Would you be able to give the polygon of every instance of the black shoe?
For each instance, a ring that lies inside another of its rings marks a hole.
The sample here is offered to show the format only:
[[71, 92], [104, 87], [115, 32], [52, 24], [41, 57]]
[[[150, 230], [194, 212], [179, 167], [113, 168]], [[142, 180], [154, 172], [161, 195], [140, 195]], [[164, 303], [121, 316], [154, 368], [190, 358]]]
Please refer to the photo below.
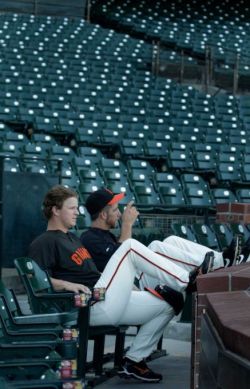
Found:
[[214, 252], [212, 251], [208, 252], [207, 252], [204, 259], [202, 263], [198, 268], [200, 274], [206, 274], [212, 271], [213, 271], [214, 261]]
[[189, 277], [189, 281], [188, 285], [186, 289], [186, 292], [191, 293], [196, 291], [197, 289], [196, 280], [198, 275], [206, 274], [212, 271], [213, 270], [214, 258], [214, 252], [212, 251], [208, 252], [207, 252], [203, 261], [201, 265], [190, 272]]
[[[237, 257], [238, 259], [241, 254], [242, 246], [242, 236], [240, 235], [235, 235], [230, 244], [222, 253], [224, 261], [224, 265], [225, 267], [229, 267], [237, 264]], [[250, 241], [249, 244], [250, 246]]]
[[239, 255], [236, 257], [235, 264], [237, 265], [248, 262], [248, 257], [250, 261], [249, 255], [250, 257], [250, 238], [248, 238], [246, 242], [244, 244]]
[[139, 362], [135, 362], [131, 360], [128, 358], [124, 358], [123, 364], [122, 366], [118, 371], [118, 375], [122, 378], [135, 378], [142, 381], [150, 383], [150, 382], [154, 383], [158, 382], [162, 380], [162, 375], [154, 372], [149, 368], [144, 360], [143, 360]]
[[173, 308], [176, 316], [177, 315], [182, 311], [184, 305], [184, 301], [183, 294], [180, 292], [173, 289], [166, 285], [157, 285], [155, 288], [156, 292], [160, 294], [166, 302], [170, 304]]

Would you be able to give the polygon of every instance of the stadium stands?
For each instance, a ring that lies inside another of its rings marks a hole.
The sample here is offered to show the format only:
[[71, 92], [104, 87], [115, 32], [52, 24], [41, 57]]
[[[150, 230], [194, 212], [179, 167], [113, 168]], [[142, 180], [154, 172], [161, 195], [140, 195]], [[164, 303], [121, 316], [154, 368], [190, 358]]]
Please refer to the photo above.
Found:
[[[102, 23], [110, 23], [114, 28], [104, 28], [97, 24], [88, 23], [84, 20], [45, 16], [6, 14], [0, 15], [0, 28], [2, 32], [0, 64], [1, 73], [0, 110], [1, 132], [1, 155], [6, 157], [5, 170], [60, 174], [62, 184], [71, 186], [78, 190], [82, 203], [90, 191], [101, 185], [109, 186], [114, 191], [127, 191], [127, 198], [134, 199], [140, 210], [161, 213], [170, 208], [174, 214], [179, 205], [184, 213], [203, 212], [214, 218], [216, 203], [226, 201], [247, 201], [249, 176], [247, 138], [249, 131], [249, 100], [247, 96], [238, 96], [225, 92], [213, 95], [190, 85], [181, 84], [171, 78], [157, 77], [151, 72], [152, 58], [152, 38], [162, 40], [166, 46], [176, 45], [176, 50], [162, 52], [165, 60], [176, 64], [180, 57], [178, 49], [184, 50], [187, 63], [197, 64], [196, 56], [203, 57], [205, 42], [214, 46], [217, 40], [225, 50], [232, 45], [230, 40], [238, 30], [237, 25], [228, 23], [225, 16], [224, 32], [226, 41], [221, 38], [222, 30], [216, 21], [217, 15], [211, 10], [211, 24], [209, 28], [205, 15], [205, 7], [199, 6], [195, 15], [191, 1], [188, 11], [191, 22], [181, 16], [181, 7], [171, 7], [172, 2], [164, 4], [163, 14], [159, 13], [157, 2], [148, 9], [155, 9], [153, 20], [149, 16], [147, 6], [139, 16], [138, 9], [129, 0], [118, 8], [115, 0], [104, 6], [96, 0], [93, 4], [92, 19]], [[133, 163], [136, 159], [150, 165], [151, 171], [141, 172]], [[244, 43], [249, 30], [244, 24], [244, 17], [240, 13], [239, 20], [242, 24]], [[129, 22], [123, 16], [123, 7], [129, 15], [132, 11], [138, 18], [133, 17]], [[30, 133], [16, 130], [22, 124], [31, 127]], [[214, 51], [214, 58], [222, 58], [219, 44]], [[225, 54], [223, 58], [230, 68], [233, 64], [232, 59]], [[196, 182], [185, 181], [189, 177], [200, 177]], [[170, 17], [167, 28], [162, 22]], [[116, 32], [118, 19], [120, 30]], [[211, 37], [212, 28], [215, 35]]]

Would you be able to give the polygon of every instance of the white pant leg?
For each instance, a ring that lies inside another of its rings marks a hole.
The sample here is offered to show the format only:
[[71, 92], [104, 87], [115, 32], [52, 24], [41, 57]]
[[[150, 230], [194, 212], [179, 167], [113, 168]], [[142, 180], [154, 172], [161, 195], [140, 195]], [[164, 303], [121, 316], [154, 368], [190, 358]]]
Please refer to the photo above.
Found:
[[[181, 267], [177, 264], [152, 251], [148, 248], [136, 240], [132, 239], [129, 239], [124, 242], [121, 245], [112, 256], [106, 266], [99, 281], [100, 285], [106, 287], [110, 284], [114, 277], [120, 279], [120, 285], [122, 285], [124, 275], [129, 270], [133, 271], [133, 278], [136, 273], [145, 273], [159, 280], [162, 284], [166, 284], [173, 288], [173, 289], [183, 291], [187, 287], [189, 280], [189, 272]], [[123, 274], [119, 272], [120, 268], [125, 269]]]
[[[90, 325], [106, 325], [110, 324], [115, 325], [121, 324], [132, 325], [141, 325], [140, 329], [134, 340], [127, 354], [128, 357], [135, 361], [138, 361], [149, 356], [156, 347], [159, 340], [162, 335], [165, 328], [174, 315], [173, 308], [166, 302], [152, 295], [148, 292], [138, 291], [132, 291], [135, 272], [135, 268], [128, 266], [118, 266], [113, 269], [114, 277], [111, 277], [111, 281], [108, 286], [106, 291], [105, 300], [97, 303], [91, 306]], [[102, 275], [100, 279], [95, 286], [103, 286], [106, 279], [102, 280]]]
[[[166, 325], [173, 316], [173, 309], [166, 302], [161, 300], [147, 292], [137, 291], [139, 292], [132, 291], [135, 276], [138, 271], [146, 273], [158, 279], [164, 284], [169, 284], [176, 289], [182, 290], [187, 286], [189, 279], [189, 273], [180, 268], [170, 261], [168, 261], [133, 239], [127, 239], [111, 257], [95, 287], [106, 287], [106, 295], [104, 301], [96, 303], [91, 308], [90, 325], [101, 325], [110, 324], [114, 325], [123, 324], [137, 324], [142, 326], [131, 348], [130, 358], [138, 361], [142, 358], [147, 357], [156, 346], [158, 341], [161, 336]], [[146, 338], [149, 338], [145, 344], [141, 344]]]
[[200, 265], [203, 261], [206, 253], [209, 251], [213, 251], [215, 256], [214, 259], [214, 270], [219, 268], [224, 267], [223, 257], [221, 253], [199, 244], [177, 236], [172, 235], [166, 238], [163, 242], [159, 241], [154, 241], [150, 243], [149, 248], [154, 251], [166, 258], [170, 260], [189, 271]]
[[[172, 262], [185, 269], [189, 271], [193, 270], [197, 266], [201, 263], [204, 258], [205, 253], [201, 255], [199, 251], [197, 250], [187, 250], [187, 245], [189, 249], [190, 249], [189, 245], [190, 241], [183, 239], [176, 236], [172, 236], [167, 238], [163, 241], [154, 241], [149, 244], [148, 248], [153, 251], [160, 255], [167, 260]], [[146, 287], [156, 288], [154, 287], [159, 283], [159, 279], [151, 277], [147, 274], [143, 273], [140, 278], [139, 284], [142, 290]], [[185, 242], [181, 242], [180, 239], [181, 239]], [[202, 260], [199, 259], [202, 258]]]
[[126, 354], [127, 357], [135, 361], [139, 361], [144, 358], [150, 355], [157, 346], [159, 340], [163, 333], [165, 328], [174, 315], [173, 309], [170, 305], [149, 293], [141, 291], [137, 292], [133, 291], [124, 313], [121, 319], [121, 322], [128, 323], [132, 325], [138, 322], [141, 324], [140, 328], [130, 348]]

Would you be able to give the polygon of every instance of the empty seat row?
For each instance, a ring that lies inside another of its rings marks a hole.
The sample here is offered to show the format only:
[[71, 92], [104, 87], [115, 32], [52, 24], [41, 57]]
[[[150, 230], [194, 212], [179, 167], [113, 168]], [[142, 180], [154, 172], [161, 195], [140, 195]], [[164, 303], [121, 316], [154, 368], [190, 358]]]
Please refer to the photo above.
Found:
[[246, 224], [242, 223], [222, 223], [214, 221], [209, 224], [197, 223], [191, 223], [187, 224], [175, 222], [174, 221], [171, 225], [170, 233], [174, 234], [206, 246], [210, 248], [215, 250], [222, 251], [225, 247], [229, 246], [235, 234], [242, 236], [242, 243], [246, 242], [250, 236], [250, 226]]

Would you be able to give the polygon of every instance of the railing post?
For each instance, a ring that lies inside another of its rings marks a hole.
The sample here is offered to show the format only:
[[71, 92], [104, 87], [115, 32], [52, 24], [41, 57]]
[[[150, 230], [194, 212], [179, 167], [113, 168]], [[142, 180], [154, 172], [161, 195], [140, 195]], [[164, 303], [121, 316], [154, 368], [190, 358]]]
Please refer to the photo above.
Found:
[[209, 79], [209, 46], [206, 45], [205, 50], [205, 93], [208, 93]]
[[160, 51], [159, 46], [159, 41], [155, 42], [154, 40], [152, 43], [152, 68], [151, 66], [152, 74], [155, 76], [157, 76], [159, 72], [159, 65], [160, 61], [159, 52]]
[[180, 81], [181, 85], [183, 83], [184, 75], [184, 53], [182, 49], [181, 52], [181, 59], [180, 74]]
[[233, 78], [233, 95], [236, 95], [238, 88], [239, 73], [239, 69], [240, 55], [241, 54], [237, 53], [236, 58], [234, 69]]
[[158, 40], [156, 50], [157, 50], [156, 53], [156, 73], [157, 77], [159, 75], [160, 59], [160, 43]]
[[0, 248], [1, 246], [0, 253], [0, 280], [2, 276], [3, 258], [3, 184], [4, 166], [4, 159], [2, 156], [0, 159]]
[[34, 0], [34, 15], [37, 15], [37, 11], [38, 7], [37, 6], [37, 1], [39, 0]]
[[152, 55], [151, 70], [153, 75], [155, 75], [155, 41], [153, 41], [152, 44]]
[[209, 82], [210, 86], [212, 84], [213, 74], [213, 57], [212, 53], [213, 54], [212, 48], [210, 45], [209, 52]]
[[86, 19], [89, 24], [90, 22], [91, 8], [91, 0], [87, 0], [87, 12]]

